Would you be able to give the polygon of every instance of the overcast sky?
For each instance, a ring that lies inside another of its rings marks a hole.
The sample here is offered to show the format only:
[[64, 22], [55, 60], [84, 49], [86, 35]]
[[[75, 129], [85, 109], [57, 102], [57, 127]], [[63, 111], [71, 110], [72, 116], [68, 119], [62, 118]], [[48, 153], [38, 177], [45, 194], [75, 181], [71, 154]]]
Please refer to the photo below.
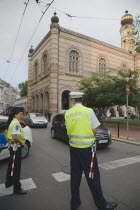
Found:
[[[120, 21], [121, 17], [125, 14], [125, 10], [128, 10], [134, 17], [140, 13], [140, 0], [54, 0], [52, 5], [45, 14], [42, 19], [30, 43], [29, 42], [36, 27], [42, 15], [42, 12], [45, 11], [45, 4], [50, 3], [52, 0], [40, 0], [40, 5], [36, 4], [36, 0], [30, 0], [26, 10], [16, 43], [14, 50], [12, 54], [12, 51], [14, 44], [18, 31], [25, 5], [24, 3], [29, 0], [0, 0], [0, 77], [4, 80], [12, 85], [12, 86], [17, 87], [20, 82], [24, 82], [28, 77], [28, 51], [31, 45], [35, 48], [46, 34], [47, 34], [50, 28], [51, 18], [56, 10], [59, 20], [59, 24], [63, 27], [83, 34], [116, 46], [120, 48]], [[71, 16], [86, 17], [96, 17], [94, 18], [71, 18], [65, 15], [64, 13], [70, 14]], [[12, 58], [10, 63], [6, 62], [10, 60], [11, 54]], [[28, 49], [25, 51], [26, 47]]]

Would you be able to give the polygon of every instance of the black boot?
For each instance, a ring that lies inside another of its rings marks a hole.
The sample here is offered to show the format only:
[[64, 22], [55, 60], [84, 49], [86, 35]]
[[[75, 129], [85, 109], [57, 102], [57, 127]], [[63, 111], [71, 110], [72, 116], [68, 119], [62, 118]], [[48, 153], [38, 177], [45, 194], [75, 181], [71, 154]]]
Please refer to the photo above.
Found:
[[13, 185], [12, 182], [8, 182], [6, 181], [5, 183], [5, 187], [8, 188], [12, 186]]
[[80, 206], [81, 205], [81, 201], [80, 200], [74, 205], [71, 204], [71, 210], [77, 210]]
[[118, 204], [115, 202], [107, 202], [106, 207], [105, 207], [101, 209], [98, 210], [114, 210], [117, 206]]
[[19, 191], [15, 190], [14, 189], [14, 194], [24, 195], [27, 194], [27, 191], [26, 191], [22, 189], [18, 190]]

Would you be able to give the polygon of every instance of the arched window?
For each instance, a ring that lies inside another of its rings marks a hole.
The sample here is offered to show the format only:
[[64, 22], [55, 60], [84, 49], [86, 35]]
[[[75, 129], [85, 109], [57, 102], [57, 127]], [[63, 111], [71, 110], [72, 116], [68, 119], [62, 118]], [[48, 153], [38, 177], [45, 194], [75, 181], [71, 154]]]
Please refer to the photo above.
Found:
[[73, 50], [71, 50], [69, 54], [69, 73], [71, 73], [78, 74], [79, 70], [79, 53], [77, 51]]
[[36, 61], [34, 65], [34, 80], [37, 80], [38, 67], [38, 62]]
[[47, 73], [47, 66], [48, 68], [47, 63], [47, 53], [44, 53], [43, 57], [42, 58], [42, 73], [45, 74]]
[[124, 64], [122, 64], [122, 70], [127, 70], [127, 66]]
[[99, 72], [101, 73], [105, 73], [106, 67], [106, 60], [104, 58], [100, 58], [99, 63]]

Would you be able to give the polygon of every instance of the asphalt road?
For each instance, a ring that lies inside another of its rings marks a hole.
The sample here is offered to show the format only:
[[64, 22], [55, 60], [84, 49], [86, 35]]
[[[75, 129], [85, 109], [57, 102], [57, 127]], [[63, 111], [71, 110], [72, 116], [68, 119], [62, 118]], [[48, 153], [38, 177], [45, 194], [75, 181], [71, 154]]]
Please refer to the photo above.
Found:
[[[59, 182], [51, 175], [53, 174], [61, 172], [68, 175], [70, 170], [69, 165], [69, 146], [61, 141], [57, 140], [52, 140], [50, 136], [50, 128], [34, 128], [32, 131], [34, 140], [29, 157], [22, 161], [22, 166], [21, 179], [25, 179], [32, 178], [37, 188], [30, 190], [27, 195], [23, 196], [15, 195], [0, 196], [0, 209], [3, 210], [42, 210], [70, 210], [70, 180]], [[140, 183], [139, 179], [140, 175], [140, 148], [139, 146], [118, 142], [113, 142], [109, 148], [105, 149], [101, 149], [97, 151], [98, 161], [100, 165], [100, 169], [102, 186], [105, 198], [109, 201], [117, 201], [119, 204], [118, 210], [140, 210], [140, 201], [139, 197], [140, 193]], [[86, 182], [85, 177], [83, 177], [81, 184], [81, 196], [82, 204], [79, 210], [96, 210], [92, 197]], [[8, 160], [0, 161], [0, 184], [4, 183]], [[106, 169], [105, 165], [113, 166], [115, 169]], [[107, 162], [119, 160], [118, 161], [109, 163]], [[123, 163], [121, 166], [122, 161], [119, 159], [123, 159]], [[135, 157], [136, 161], [132, 159]]]

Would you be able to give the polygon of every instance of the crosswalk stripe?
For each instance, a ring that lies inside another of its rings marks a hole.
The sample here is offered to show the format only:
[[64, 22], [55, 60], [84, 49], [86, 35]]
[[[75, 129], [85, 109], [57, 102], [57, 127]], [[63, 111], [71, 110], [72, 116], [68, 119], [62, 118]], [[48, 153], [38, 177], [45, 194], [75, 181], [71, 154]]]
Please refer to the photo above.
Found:
[[[60, 172], [56, 173], [52, 174], [52, 175], [56, 181], [61, 182], [67, 181], [70, 180], [70, 175], [62, 172]], [[83, 173], [82, 177], [86, 176], [84, 174]]]
[[[137, 156], [128, 158], [125, 158], [121, 159], [108, 162], [100, 164], [99, 163], [99, 167], [104, 168], [102, 169], [109, 170], [114, 169], [125, 166], [133, 164], [140, 162], [140, 155]], [[52, 175], [56, 181], [61, 182], [67, 181], [70, 180], [70, 175], [62, 172], [57, 172], [59, 173], [53, 173]], [[84, 177], [84, 174], [83, 175]]]
[[128, 158], [125, 158], [117, 160], [104, 163], [98, 165], [100, 166], [100, 167], [106, 170], [116, 169], [117, 168], [129, 165], [140, 162], [140, 155], [137, 156]]
[[[33, 178], [29, 178], [27, 179], [21, 180], [21, 183], [24, 190], [29, 190], [37, 188], [35, 184], [32, 179]], [[4, 196], [8, 195], [13, 194], [13, 187], [5, 188], [5, 184], [0, 184], [0, 196]]]
[[55, 178], [55, 180], [59, 182], [63, 182], [69, 180], [70, 180], [70, 175], [68, 174], [66, 174], [62, 172], [57, 172], [59, 173], [55, 173], [51, 175]]

